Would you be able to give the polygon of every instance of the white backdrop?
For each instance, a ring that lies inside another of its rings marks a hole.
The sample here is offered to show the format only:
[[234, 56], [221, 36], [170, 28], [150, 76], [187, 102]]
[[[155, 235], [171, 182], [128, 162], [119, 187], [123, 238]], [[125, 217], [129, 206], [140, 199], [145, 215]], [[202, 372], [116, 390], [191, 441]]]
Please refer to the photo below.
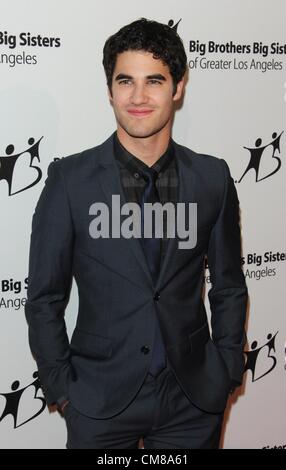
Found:
[[[115, 128], [113, 113], [108, 101], [102, 64], [102, 50], [105, 39], [124, 25], [142, 16], [176, 26], [185, 44], [190, 70], [183, 108], [176, 115], [173, 136], [175, 140], [197, 151], [213, 154], [228, 161], [234, 181], [239, 181], [250, 161], [252, 167], [236, 185], [241, 205], [244, 268], [250, 295], [250, 307], [247, 327], [248, 343], [246, 351], [247, 367], [244, 384], [229, 406], [223, 443], [223, 448], [257, 448], [286, 447], [285, 392], [285, 274], [285, 252], [286, 102], [286, 38], [285, 29], [286, 5], [284, 0], [242, 0], [238, 1], [220, 0], [181, 0], [174, 5], [173, 1], [156, 2], [147, 0], [142, 4], [128, 0], [124, 2], [87, 0], [81, 2], [74, 0], [11, 0], [7, 2], [1, 0], [0, 48], [0, 214], [1, 218], [0, 255], [0, 448], [64, 448], [66, 437], [64, 422], [56, 413], [49, 414], [37, 387], [36, 368], [28, 347], [26, 322], [24, 315], [28, 269], [28, 254], [32, 214], [45, 180], [48, 165], [53, 160], [101, 143]], [[68, 330], [72, 330], [77, 309], [77, 294], [74, 288], [67, 312]], [[189, 47], [195, 41], [196, 49]]]

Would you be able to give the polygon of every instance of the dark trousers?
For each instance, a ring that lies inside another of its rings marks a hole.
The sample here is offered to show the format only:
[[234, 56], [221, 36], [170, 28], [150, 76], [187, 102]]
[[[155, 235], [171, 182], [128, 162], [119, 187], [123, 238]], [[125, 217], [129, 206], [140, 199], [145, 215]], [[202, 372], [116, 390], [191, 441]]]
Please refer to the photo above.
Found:
[[204, 412], [193, 405], [182, 391], [172, 371], [166, 367], [156, 379], [148, 374], [141, 388], [130, 404], [120, 413], [110, 418], [104, 419], [96, 419], [87, 417], [79, 413], [71, 404], [67, 405], [64, 415], [66, 420], [68, 437], [67, 442], [67, 449], [137, 449], [141, 437], [143, 440], [145, 449], [213, 449], [218, 448], [219, 444], [223, 414], [211, 414]]

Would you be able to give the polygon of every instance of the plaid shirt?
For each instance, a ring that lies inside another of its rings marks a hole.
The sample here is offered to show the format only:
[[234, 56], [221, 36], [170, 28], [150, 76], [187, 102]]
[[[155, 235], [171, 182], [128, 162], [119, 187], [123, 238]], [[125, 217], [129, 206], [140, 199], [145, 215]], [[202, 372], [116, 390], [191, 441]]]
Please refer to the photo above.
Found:
[[[142, 198], [146, 182], [139, 170], [143, 170], [149, 167], [142, 161], [130, 153], [123, 147], [119, 141], [116, 132], [114, 135], [114, 151], [116, 160], [120, 173], [121, 182], [126, 200], [126, 202], [135, 202], [139, 205]], [[167, 150], [152, 166], [158, 174], [156, 185], [162, 206], [167, 202], [176, 203], [178, 199], [178, 174], [174, 150], [171, 139]], [[161, 247], [161, 264], [166, 252], [168, 240], [166, 233], [166, 213], [164, 213], [163, 226], [163, 237]]]

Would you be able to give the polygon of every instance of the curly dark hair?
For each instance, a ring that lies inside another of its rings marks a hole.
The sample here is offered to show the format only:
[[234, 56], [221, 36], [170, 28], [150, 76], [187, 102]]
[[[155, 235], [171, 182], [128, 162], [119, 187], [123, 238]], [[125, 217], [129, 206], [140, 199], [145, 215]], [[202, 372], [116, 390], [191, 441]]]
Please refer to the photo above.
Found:
[[183, 43], [181, 39], [177, 33], [167, 25], [142, 18], [123, 27], [116, 33], [108, 38], [104, 46], [103, 53], [103, 64], [107, 80], [107, 84], [111, 93], [112, 79], [118, 54], [130, 50], [141, 51], [141, 50], [152, 53], [155, 59], [161, 59], [164, 64], [168, 66], [171, 75], [173, 80], [173, 93], [176, 94], [177, 84], [183, 77], [186, 71], [187, 63], [187, 59]]

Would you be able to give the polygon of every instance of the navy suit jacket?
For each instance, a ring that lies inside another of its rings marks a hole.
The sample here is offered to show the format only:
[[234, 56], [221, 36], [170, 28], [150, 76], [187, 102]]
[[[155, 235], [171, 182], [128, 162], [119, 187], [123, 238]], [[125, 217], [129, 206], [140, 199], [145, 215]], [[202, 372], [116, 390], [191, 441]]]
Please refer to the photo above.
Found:
[[[113, 135], [106, 142], [96, 147], [51, 163], [46, 181], [33, 216], [30, 251], [28, 297], [25, 309], [29, 330], [30, 345], [38, 366], [40, 379], [48, 405], [67, 397], [81, 413], [97, 418], [111, 417], [125, 408], [136, 394], [148, 371], [151, 359], [156, 315], [159, 321], [169, 363], [182, 389], [195, 405], [208, 412], [223, 412], [232, 384], [241, 384], [244, 367], [243, 350], [245, 342], [244, 326], [246, 310], [247, 291], [241, 267], [241, 253], [238, 197], [225, 160], [196, 153], [174, 142], [179, 178], [179, 202], [197, 203], [197, 245], [191, 249], [178, 249], [178, 238], [170, 238], [167, 250], [156, 285], [153, 285], [140, 240], [136, 238], [91, 238], [89, 230], [92, 217], [88, 211], [94, 202], [103, 202], [111, 207], [112, 195], [120, 195], [123, 204], [125, 200], [113, 149]], [[67, 335], [64, 317], [73, 277], [77, 284], [79, 299], [77, 322], [70, 342]], [[212, 284], [209, 294], [212, 321], [208, 321], [202, 296], [204, 288], [204, 268], [206, 255], [210, 269]]]

